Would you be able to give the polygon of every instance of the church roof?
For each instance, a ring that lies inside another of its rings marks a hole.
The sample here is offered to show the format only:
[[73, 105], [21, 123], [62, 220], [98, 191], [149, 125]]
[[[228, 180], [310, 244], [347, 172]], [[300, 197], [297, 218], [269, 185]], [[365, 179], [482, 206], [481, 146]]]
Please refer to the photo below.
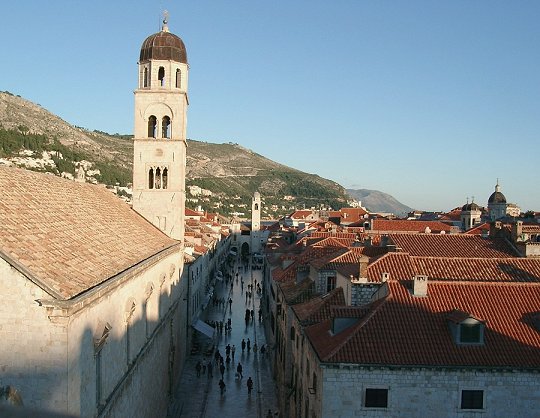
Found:
[[490, 196], [488, 200], [488, 203], [506, 203], [506, 199], [503, 193], [499, 191], [494, 191]]
[[507, 203], [506, 199], [504, 195], [500, 190], [500, 185], [499, 187], [498, 181], [495, 187], [495, 190], [490, 196], [488, 200], [488, 204], [490, 204]]
[[181, 245], [178, 241], [169, 238], [104, 187], [71, 181], [54, 176], [15, 168], [0, 166], [0, 188], [2, 192], [0, 203], [0, 256], [56, 299], [68, 300], [145, 260], [169, 248]]
[[185, 46], [182, 40], [177, 36], [165, 30], [163, 30], [146, 38], [141, 47], [139, 62], [144, 62], [150, 60], [169, 60], [187, 64], [187, 54]]

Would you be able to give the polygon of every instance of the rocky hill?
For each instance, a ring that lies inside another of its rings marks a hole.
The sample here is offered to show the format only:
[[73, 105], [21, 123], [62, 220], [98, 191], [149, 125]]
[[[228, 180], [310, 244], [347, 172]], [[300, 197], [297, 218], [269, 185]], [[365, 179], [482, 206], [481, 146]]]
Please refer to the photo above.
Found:
[[405, 215], [413, 210], [413, 209], [401, 203], [390, 195], [376, 190], [360, 189], [346, 189], [347, 194], [353, 198], [362, 202], [362, 205], [372, 212], [392, 213], [398, 215], [398, 216]]
[[[229, 143], [218, 144], [192, 140], [188, 140], [187, 171], [186, 185], [199, 187], [212, 192], [202, 196], [188, 196], [188, 207], [201, 206], [205, 209], [218, 211], [223, 214], [249, 212], [253, 193], [258, 190], [264, 198], [266, 217], [274, 218], [288, 213], [296, 208], [327, 207], [337, 208], [347, 206], [349, 197], [343, 187], [335, 182], [279, 164], [237, 144]], [[112, 135], [99, 131], [89, 131], [81, 127], [73, 126], [40, 106], [8, 92], [0, 92], [0, 158], [12, 157], [28, 159], [44, 159], [38, 164], [26, 164], [27, 168], [52, 171], [57, 174], [74, 175], [76, 167], [84, 160], [84, 170], [91, 170], [96, 180], [101, 183], [125, 186], [130, 182], [132, 165], [133, 145], [131, 135]], [[378, 202], [363, 198], [363, 202], [372, 204], [371, 210], [380, 211], [385, 210], [383, 198]], [[22, 149], [27, 149], [22, 158], [19, 154]]]

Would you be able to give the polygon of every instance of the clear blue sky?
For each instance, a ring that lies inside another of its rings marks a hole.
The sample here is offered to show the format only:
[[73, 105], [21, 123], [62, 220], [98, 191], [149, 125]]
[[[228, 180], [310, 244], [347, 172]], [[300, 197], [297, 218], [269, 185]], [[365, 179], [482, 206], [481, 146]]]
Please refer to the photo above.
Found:
[[428, 210], [447, 210], [465, 203], [467, 196], [474, 196], [477, 203], [485, 206], [498, 177], [508, 201], [518, 204], [524, 210], [540, 208], [540, 1], [429, 0], [375, 1], [349, 0], [327, 1], [187, 0], [179, 1], [117, 0], [111, 1], [23, 0], [3, 5], [0, 32], [3, 43], [0, 90], [7, 90], [37, 103], [74, 125], [116, 133], [133, 133], [133, 92], [137, 83], [137, 63], [140, 46], [147, 36], [159, 30], [162, 9], [170, 11], [169, 29], [185, 41], [190, 67], [188, 138], [213, 142], [235, 142], [277, 162], [336, 181], [346, 187], [375, 189], [387, 192], [411, 207]]

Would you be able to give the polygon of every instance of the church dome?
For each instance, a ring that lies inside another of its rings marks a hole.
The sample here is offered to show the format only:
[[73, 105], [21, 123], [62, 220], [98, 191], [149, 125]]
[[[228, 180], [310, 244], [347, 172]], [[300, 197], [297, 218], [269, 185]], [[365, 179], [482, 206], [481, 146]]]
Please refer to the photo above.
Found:
[[185, 46], [182, 40], [177, 36], [171, 33], [167, 30], [163, 30], [146, 38], [141, 47], [139, 62], [141, 63], [150, 60], [169, 60], [187, 64], [187, 55]]
[[472, 202], [473, 203], [469, 203], [465, 204], [462, 208], [462, 211], [477, 211], [481, 210], [479, 206], [476, 203]]
[[500, 187], [498, 183], [497, 184], [495, 188], [495, 192], [492, 193], [488, 200], [488, 204], [508, 203], [507, 202], [505, 196], [500, 191]]

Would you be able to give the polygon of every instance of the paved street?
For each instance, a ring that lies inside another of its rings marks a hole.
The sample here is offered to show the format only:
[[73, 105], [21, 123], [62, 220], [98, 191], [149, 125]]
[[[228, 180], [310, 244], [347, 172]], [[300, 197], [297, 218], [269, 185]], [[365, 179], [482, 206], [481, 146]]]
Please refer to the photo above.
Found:
[[[261, 354], [260, 347], [266, 344], [263, 323], [258, 320], [260, 297], [256, 291], [256, 283], [260, 283], [262, 278], [262, 270], [251, 270], [237, 261], [231, 270], [233, 277], [233, 287], [230, 281], [217, 282], [214, 292], [215, 297], [228, 301], [229, 297], [233, 300], [231, 308], [227, 302], [223, 305], [214, 306], [212, 300], [208, 305], [204, 317], [208, 323], [215, 321], [222, 321], [226, 324], [228, 319], [231, 318], [232, 332], [215, 333], [213, 342], [198, 332], [197, 338], [201, 345], [201, 352], [193, 354], [189, 357], [180, 382], [171, 411], [171, 418], [182, 417], [198, 418], [231, 417], [257, 417], [266, 418], [269, 408], [274, 413], [278, 411], [275, 387], [271, 372], [270, 353]], [[230, 367], [225, 370], [223, 379], [226, 385], [226, 391], [221, 396], [219, 385], [220, 375], [219, 366], [215, 363], [213, 354], [204, 353], [214, 343], [225, 360], [227, 344], [236, 346], [234, 366], [232, 360]], [[204, 364], [210, 360], [214, 361], [213, 377], [209, 377], [207, 373], [197, 376], [196, 365], [199, 360]], [[241, 345], [242, 339], [251, 341], [251, 350], [242, 352]], [[254, 318], [246, 324], [245, 317], [246, 309], [254, 309]], [[238, 361], [243, 365], [243, 379], [235, 377]], [[247, 381], [250, 376], [253, 381], [253, 392], [248, 396]], [[246, 297], [249, 283], [253, 285], [252, 297]], [[253, 349], [255, 343], [259, 347], [256, 353]], [[235, 274], [239, 271], [238, 281]]]

